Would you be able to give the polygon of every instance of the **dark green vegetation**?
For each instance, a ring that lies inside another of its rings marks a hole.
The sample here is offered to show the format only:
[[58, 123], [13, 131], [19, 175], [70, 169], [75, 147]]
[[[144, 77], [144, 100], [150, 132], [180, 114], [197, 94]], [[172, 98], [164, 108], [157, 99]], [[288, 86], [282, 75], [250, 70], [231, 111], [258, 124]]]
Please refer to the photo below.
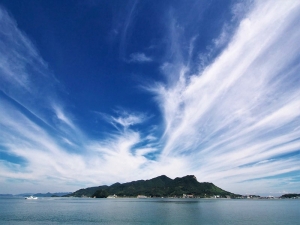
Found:
[[188, 195], [193, 195], [193, 197], [208, 197], [216, 195], [223, 197], [229, 196], [233, 198], [240, 196], [229, 192], [225, 191], [211, 183], [205, 182], [199, 183], [194, 175], [190, 175], [180, 178], [175, 178], [174, 180], [164, 175], [158, 177], [148, 180], [142, 180], [134, 181], [122, 184], [116, 183], [110, 186], [103, 186], [86, 188], [87, 189], [81, 189], [73, 193], [65, 196], [68, 197], [72, 196], [77, 197], [93, 197], [104, 198], [110, 195], [116, 194], [119, 197], [135, 197], [138, 195], [144, 195], [150, 197], [182, 197], [183, 194]]
[[100, 198], [106, 198], [110, 195], [109, 194], [105, 189], [99, 189], [101, 190], [97, 190], [93, 195], [93, 197]]
[[300, 198], [300, 194], [285, 194], [280, 197], [281, 198]]

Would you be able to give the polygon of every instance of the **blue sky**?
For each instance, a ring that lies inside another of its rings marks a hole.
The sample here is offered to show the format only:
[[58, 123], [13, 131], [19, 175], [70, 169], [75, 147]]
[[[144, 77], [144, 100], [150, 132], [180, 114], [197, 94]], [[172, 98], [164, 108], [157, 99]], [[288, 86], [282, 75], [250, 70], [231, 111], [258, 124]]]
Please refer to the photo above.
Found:
[[277, 1], [98, 1], [26, 1], [0, 0], [0, 193], [74, 191], [80, 188], [150, 178], [164, 174], [172, 178], [193, 174], [201, 182], [212, 182], [223, 189], [240, 194], [278, 195], [300, 191], [300, 60], [300, 2], [295, 0]]

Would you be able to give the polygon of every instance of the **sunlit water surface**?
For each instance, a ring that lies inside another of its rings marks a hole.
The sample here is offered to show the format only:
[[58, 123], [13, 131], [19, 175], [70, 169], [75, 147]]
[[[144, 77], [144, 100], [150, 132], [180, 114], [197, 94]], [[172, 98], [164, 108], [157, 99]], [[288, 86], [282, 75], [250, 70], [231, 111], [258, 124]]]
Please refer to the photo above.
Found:
[[105, 224], [174, 224], [227, 225], [235, 225], [239, 224], [244, 225], [300, 225], [300, 200], [236, 200], [214, 199], [113, 199], [63, 198], [40, 198], [37, 200], [26, 200], [22, 198], [0, 198], [0, 224]]

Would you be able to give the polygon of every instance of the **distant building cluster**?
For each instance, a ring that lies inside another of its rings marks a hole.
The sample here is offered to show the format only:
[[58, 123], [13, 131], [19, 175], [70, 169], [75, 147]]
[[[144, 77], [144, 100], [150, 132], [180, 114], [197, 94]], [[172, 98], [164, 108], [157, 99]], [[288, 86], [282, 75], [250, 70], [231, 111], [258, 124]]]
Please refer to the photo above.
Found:
[[194, 195], [183, 194], [182, 198], [194, 198]]
[[114, 195], [110, 195], [106, 198], [115, 198], [119, 197], [115, 194]]

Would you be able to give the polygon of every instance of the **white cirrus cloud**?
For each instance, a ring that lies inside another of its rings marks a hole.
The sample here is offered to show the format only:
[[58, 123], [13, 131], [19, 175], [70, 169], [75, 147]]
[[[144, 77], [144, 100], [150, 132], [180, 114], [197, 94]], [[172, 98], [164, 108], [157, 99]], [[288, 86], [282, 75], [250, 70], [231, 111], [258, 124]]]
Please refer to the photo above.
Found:
[[[242, 180], [253, 180], [266, 178], [272, 176], [277, 176], [292, 172], [299, 173], [299, 167], [296, 162], [300, 159], [297, 153], [300, 147], [299, 136], [300, 108], [299, 73], [299, 47], [300, 31], [294, 27], [300, 27], [299, 18], [300, 4], [294, 1], [277, 2], [269, 1], [256, 1], [249, 12], [240, 23], [224, 50], [199, 74], [189, 76], [188, 62], [174, 55], [174, 63], [168, 62], [168, 67], [164, 66], [164, 73], [172, 77], [176, 74], [177, 80], [167, 84], [158, 84], [150, 89], [156, 93], [156, 98], [161, 108], [165, 122], [164, 144], [161, 159], [172, 157], [187, 157], [190, 163], [187, 169], [205, 181], [212, 181], [226, 186], [224, 179], [232, 190], [239, 191], [233, 186]], [[175, 46], [180, 46], [179, 38], [174, 38]], [[278, 180], [278, 188], [282, 188]], [[244, 165], [253, 165], [251, 168]], [[259, 164], [262, 160], [266, 163]]]

